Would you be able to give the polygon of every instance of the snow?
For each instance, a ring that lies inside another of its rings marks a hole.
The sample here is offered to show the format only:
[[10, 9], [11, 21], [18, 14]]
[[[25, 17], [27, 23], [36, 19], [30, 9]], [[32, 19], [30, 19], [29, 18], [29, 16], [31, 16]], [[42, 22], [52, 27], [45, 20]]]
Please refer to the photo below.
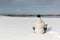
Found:
[[32, 27], [33, 27], [36, 20], [36, 17], [12, 17], [4, 16], [0, 16], [0, 40], [60, 40], [60, 18], [43, 18], [42, 16], [42, 20], [47, 24], [49, 25], [47, 26], [48, 28], [46, 33], [41, 35], [38, 35], [34, 33]]

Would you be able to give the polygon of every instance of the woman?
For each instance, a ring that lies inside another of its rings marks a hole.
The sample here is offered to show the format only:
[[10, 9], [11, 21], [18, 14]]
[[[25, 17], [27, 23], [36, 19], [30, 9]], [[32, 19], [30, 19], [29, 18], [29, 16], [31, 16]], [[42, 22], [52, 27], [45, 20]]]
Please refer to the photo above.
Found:
[[47, 28], [47, 24], [45, 24], [42, 20], [40, 15], [37, 15], [37, 20], [35, 24], [34, 25], [33, 29], [35, 33], [40, 34], [46, 33]]

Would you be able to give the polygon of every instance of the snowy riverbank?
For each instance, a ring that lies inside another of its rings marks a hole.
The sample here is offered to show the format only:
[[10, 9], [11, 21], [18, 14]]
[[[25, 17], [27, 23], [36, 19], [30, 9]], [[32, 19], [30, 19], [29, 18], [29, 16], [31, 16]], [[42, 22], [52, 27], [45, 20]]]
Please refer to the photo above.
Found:
[[4, 16], [0, 16], [0, 40], [60, 40], [60, 18], [49, 18], [51, 17], [47, 18], [42, 18], [43, 22], [44, 20], [47, 25], [48, 23], [48, 28], [47, 33], [44, 34], [39, 36], [33, 33], [33, 32], [32, 28], [34, 23], [35, 23], [36, 19], [36, 17], [10, 17]]

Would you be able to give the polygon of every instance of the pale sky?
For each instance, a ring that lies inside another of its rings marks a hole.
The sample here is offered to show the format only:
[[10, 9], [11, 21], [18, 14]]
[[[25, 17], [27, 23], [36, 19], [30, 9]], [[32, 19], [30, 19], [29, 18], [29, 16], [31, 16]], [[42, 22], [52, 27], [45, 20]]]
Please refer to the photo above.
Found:
[[39, 13], [37, 12], [42, 12], [47, 13], [45, 12], [50, 13], [60, 13], [60, 0], [0, 0], [0, 12], [5, 11], [13, 11], [26, 12], [34, 12]]

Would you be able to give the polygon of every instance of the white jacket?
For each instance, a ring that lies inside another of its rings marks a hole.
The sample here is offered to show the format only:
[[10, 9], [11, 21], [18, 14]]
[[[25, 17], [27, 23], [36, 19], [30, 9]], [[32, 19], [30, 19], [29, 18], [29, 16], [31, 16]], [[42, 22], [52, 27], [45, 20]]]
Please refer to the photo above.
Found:
[[37, 18], [37, 20], [35, 24], [34, 23], [35, 29], [35, 33], [39, 34], [43, 34], [44, 33], [44, 29], [42, 28], [46, 25], [45, 24], [41, 19], [42, 18]]

